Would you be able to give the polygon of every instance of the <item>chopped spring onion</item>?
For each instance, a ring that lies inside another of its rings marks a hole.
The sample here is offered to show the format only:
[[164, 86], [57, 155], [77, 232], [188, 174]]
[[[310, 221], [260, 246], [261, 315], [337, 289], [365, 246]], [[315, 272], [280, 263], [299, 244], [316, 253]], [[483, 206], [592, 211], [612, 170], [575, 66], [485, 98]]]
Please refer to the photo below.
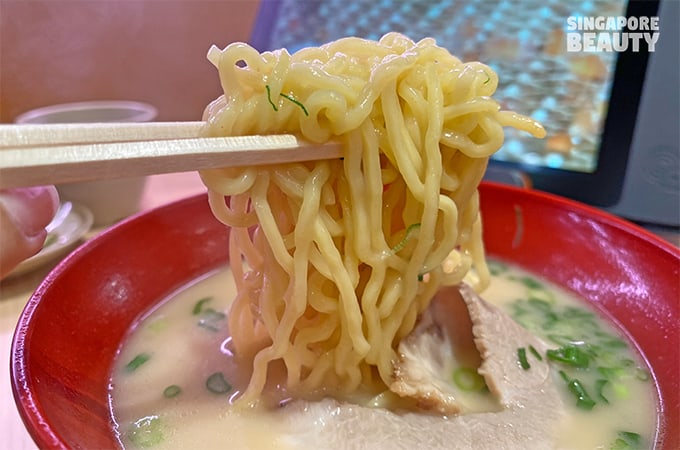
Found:
[[566, 306], [563, 312], [563, 317], [571, 319], [590, 320], [595, 319], [595, 315], [591, 312], [583, 309], [570, 306]]
[[548, 334], [547, 336], [548, 340], [549, 340], [554, 343], [561, 346], [568, 345], [572, 344], [573, 341], [571, 337], [563, 335], [557, 334]]
[[521, 282], [523, 285], [530, 289], [545, 289], [545, 288], [542, 283], [531, 277], [525, 276], [517, 279], [517, 281]]
[[271, 96], [271, 90], [269, 85], [265, 85], [265, 87], [267, 94], [268, 100], [274, 111], [278, 111], [278, 109], [275, 103], [272, 101]]
[[600, 375], [609, 380], [617, 380], [623, 378], [626, 374], [626, 370], [620, 367], [598, 367], [597, 369]]
[[175, 397], [181, 393], [181, 388], [177, 385], [171, 385], [167, 387], [166, 387], [163, 392], [163, 396], [166, 398], [171, 398]]
[[486, 386], [485, 380], [475, 369], [468, 367], [462, 367], [455, 370], [453, 374], [453, 381], [457, 387], [464, 391], [482, 391]]
[[207, 378], [206, 383], [206, 388], [211, 392], [217, 394], [225, 394], [229, 392], [232, 388], [231, 384], [227, 382], [222, 372], [215, 372]]
[[569, 344], [557, 349], [548, 350], [546, 353], [548, 359], [570, 366], [580, 368], [587, 368], [589, 364], [589, 357], [587, 353], [580, 348], [580, 346]]
[[597, 396], [597, 397], [605, 403], [609, 404], [609, 400], [604, 396], [604, 392], [603, 392], [605, 387], [609, 382], [609, 380], [605, 379], [598, 379], [595, 383], [595, 388]]
[[615, 450], [635, 450], [643, 448], [642, 437], [638, 433], [623, 431], [618, 432], [618, 438], [614, 441], [610, 447], [610, 449]]
[[137, 355], [125, 365], [125, 370], [130, 373], [133, 372], [138, 369], [138, 368], [149, 360], [151, 356], [147, 353], [141, 353]]
[[163, 330], [167, 328], [168, 324], [168, 322], [165, 317], [160, 317], [154, 320], [147, 325], [147, 329], [154, 333], [158, 333], [163, 331]]
[[544, 299], [539, 298], [535, 297], [531, 297], [527, 301], [529, 305], [540, 311], [546, 315], [548, 319], [555, 319], [556, 315], [550, 302]]
[[492, 275], [497, 276], [507, 271], [508, 269], [507, 265], [495, 260], [492, 260], [488, 261], [488, 267], [491, 274]]
[[607, 348], [613, 349], [620, 348], [626, 348], [627, 344], [622, 340], [616, 337], [611, 336], [607, 336], [601, 341], [601, 345]]
[[280, 92], [280, 96], [290, 101], [300, 107], [305, 115], [305, 116], [309, 116], [309, 114], [305, 106], [299, 101], [295, 99], [292, 95], [288, 95], [281, 93]]
[[484, 73], [486, 76], [486, 78], [484, 82], [482, 83], [485, 85], [489, 83], [491, 78], [490, 77], [489, 75], [485, 70]]
[[537, 360], [542, 361], [543, 359], [539, 352], [531, 345], [530, 344], [529, 349], [532, 354]]
[[526, 348], [522, 347], [521, 347], [517, 349], [518, 360], [520, 365], [523, 370], [527, 370], [531, 367], [527, 359], [526, 352]]
[[619, 399], [625, 399], [629, 398], [630, 394], [629, 390], [625, 384], [619, 383], [612, 383], [612, 387], [615, 394]]
[[133, 423], [131, 428], [125, 434], [134, 445], [136, 448], [148, 448], [158, 444], [163, 441], [163, 436], [161, 424], [159, 417], [154, 415], [155, 416], [147, 416], [140, 419]]
[[198, 300], [194, 305], [192, 312], [193, 315], [198, 315], [203, 311], [204, 305], [211, 301], [213, 297], [208, 296], [210, 297], [205, 297]]
[[575, 306], [560, 306], [554, 302], [550, 295], [543, 293], [545, 289], [540, 282], [532, 278], [508, 274], [503, 276], [527, 289], [525, 294], [510, 305], [512, 316], [522, 325], [539, 336], [553, 343], [554, 348], [545, 352], [527, 347], [523, 354], [518, 348], [519, 365], [525, 367], [523, 360], [526, 356], [527, 364], [531, 362], [531, 353], [538, 361], [542, 355], [564, 379], [565, 383], [564, 389], [569, 391], [569, 396], [575, 396], [576, 406], [585, 410], [591, 410], [597, 403], [600, 407], [613, 406], [617, 401], [624, 401], [631, 396], [630, 384], [636, 382], [649, 382], [650, 378], [649, 371], [629, 356], [626, 350], [629, 346], [625, 339], [603, 328], [594, 312]]
[[580, 380], [570, 378], [564, 371], [560, 371], [560, 374], [567, 384], [569, 390], [576, 398], [576, 406], [582, 409], [590, 410], [595, 406], [596, 402], [589, 396]]
[[404, 238], [397, 244], [391, 249], [392, 253], [397, 253], [405, 247], [407, 242], [411, 239], [413, 234], [420, 229], [421, 223], [415, 223], [408, 226], [405, 232]]
[[640, 381], [649, 381], [650, 377], [649, 372], [646, 370], [642, 368], [636, 368], [635, 371], [635, 378], [636, 378]]
[[[300, 107], [305, 115], [305, 116], [309, 116], [309, 113], [305, 106], [299, 101], [289, 94], [280, 93], [279, 95], [284, 98], [290, 101]], [[274, 111], [278, 111], [278, 108], [271, 98], [271, 89], [269, 85], [264, 85], [267, 93], [268, 101], [274, 110]]]

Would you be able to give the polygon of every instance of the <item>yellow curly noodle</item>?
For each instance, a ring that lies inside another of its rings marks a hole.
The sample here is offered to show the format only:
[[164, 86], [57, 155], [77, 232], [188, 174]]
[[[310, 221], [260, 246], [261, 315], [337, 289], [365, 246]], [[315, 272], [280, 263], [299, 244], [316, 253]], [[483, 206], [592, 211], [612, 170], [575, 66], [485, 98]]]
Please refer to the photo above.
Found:
[[463, 63], [429, 38], [416, 42], [400, 34], [390, 32], [377, 42], [349, 37], [315, 48], [305, 48], [291, 55], [285, 49], [261, 53], [241, 42], [209, 51], [208, 58], [218, 69], [224, 95], [212, 102], [205, 111], [206, 133], [210, 136], [294, 133], [316, 143], [336, 139], [344, 144], [344, 158], [315, 162], [210, 170], [201, 172], [215, 217], [232, 228], [229, 247], [238, 293], [228, 316], [235, 354], [252, 363], [252, 377], [240, 400], [257, 402], [275, 361], [285, 363], [286, 389], [298, 396], [318, 392], [346, 399], [354, 392], [381, 392], [391, 383], [397, 343], [410, 332], [440, 286], [459, 283], [466, 277], [479, 292], [490, 280], [484, 258], [477, 188], [490, 157], [504, 142], [503, 126], [512, 126], [542, 138], [545, 132], [541, 126], [529, 118], [505, 111], [490, 97], [497, 87], [497, 74], [479, 62]]

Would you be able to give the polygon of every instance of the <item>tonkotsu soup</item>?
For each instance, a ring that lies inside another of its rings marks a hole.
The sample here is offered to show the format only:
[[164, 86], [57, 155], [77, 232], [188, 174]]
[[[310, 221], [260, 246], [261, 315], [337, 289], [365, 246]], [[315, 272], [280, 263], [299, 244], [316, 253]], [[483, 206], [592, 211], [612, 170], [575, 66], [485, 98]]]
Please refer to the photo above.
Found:
[[[230, 270], [223, 269], [183, 288], [133, 326], [118, 355], [111, 376], [110, 403], [121, 446], [128, 449], [229, 448], [269, 449], [284, 448], [416, 448], [469, 448], [498, 448], [502, 447], [541, 448], [531, 442], [514, 442], [510, 436], [517, 431], [502, 424], [496, 427], [497, 436], [473, 436], [475, 421], [485, 422], [500, 412], [489, 407], [491, 394], [474, 370], [457, 368], [451, 372], [450, 383], [467, 392], [466, 401], [477, 402], [479, 412], [462, 415], [439, 415], [384, 408], [384, 398], [357, 395], [354, 403], [339, 404], [327, 399], [293, 400], [273, 382], [262, 394], [269, 399], [252, 408], [234, 407], [233, 402], [247, 385], [250, 373], [238, 364], [230, 349], [226, 313], [235, 294], [234, 282]], [[552, 284], [505, 263], [491, 260], [492, 281], [482, 298], [500, 307], [518, 322], [546, 342], [548, 351], [540, 352], [532, 346], [517, 348], [517, 363], [528, 370], [540, 360], [549, 360], [552, 379], [560, 394], [566, 413], [555, 431], [556, 448], [573, 449], [598, 448], [610, 449], [649, 448], [654, 443], [656, 422], [656, 394], [648, 369], [623, 336], [579, 299]], [[534, 428], [537, 424], [528, 419], [525, 427]]]

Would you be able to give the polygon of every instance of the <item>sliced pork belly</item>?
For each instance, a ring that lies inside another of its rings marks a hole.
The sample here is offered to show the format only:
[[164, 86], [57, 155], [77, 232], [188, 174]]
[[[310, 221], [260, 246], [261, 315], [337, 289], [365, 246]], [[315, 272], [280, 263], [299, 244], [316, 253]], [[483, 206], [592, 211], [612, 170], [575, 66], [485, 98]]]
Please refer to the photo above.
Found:
[[[414, 331], [398, 346], [401, 357], [395, 365], [395, 381], [389, 388], [401, 396], [413, 398], [422, 412], [401, 412], [342, 403], [329, 399], [318, 402], [295, 401], [282, 409], [281, 416], [291, 433], [281, 443], [297, 448], [342, 449], [410, 449], [417, 448], [440, 449], [546, 449], [555, 447], [555, 432], [564, 414], [563, 405], [545, 360], [530, 359], [531, 367], [525, 371], [518, 362], [517, 348], [531, 346], [544, 354], [545, 344], [516, 323], [498, 308], [484, 301], [467, 286], [446, 289], [439, 294]], [[450, 369], [457, 365], [476, 367], [486, 381], [492, 401], [481, 408], [473, 404], [453, 386]]]
[[473, 405], [466, 405], [464, 400], [465, 394], [452, 383], [452, 375], [455, 365], [478, 368], [478, 373], [484, 377], [486, 384], [498, 402], [499, 409], [508, 406], [527, 389], [532, 392], [538, 387], [548, 384], [552, 386], [549, 367], [546, 361], [531, 360], [531, 370], [523, 370], [518, 361], [518, 348], [534, 347], [540, 354], [545, 354], [546, 346], [541, 340], [519, 325], [500, 309], [486, 302], [467, 285], [462, 285], [458, 288], [448, 288], [438, 294], [416, 328], [398, 347], [400, 358], [395, 365], [395, 381], [389, 388], [400, 396], [415, 398], [423, 409], [445, 414], [474, 412], [480, 410]]
[[500, 410], [500, 404], [485, 404], [480, 408], [474, 395], [470, 401], [466, 401], [466, 393], [457, 388], [453, 381], [453, 374], [456, 367], [477, 368], [481, 363], [480, 354], [475, 345], [470, 315], [467, 306], [458, 290], [451, 288], [434, 298], [429, 308], [422, 314], [416, 327], [399, 345], [398, 350], [400, 357], [394, 367], [394, 380], [389, 389], [402, 397], [409, 397], [415, 399], [418, 408], [440, 414], [455, 414], [479, 411]]

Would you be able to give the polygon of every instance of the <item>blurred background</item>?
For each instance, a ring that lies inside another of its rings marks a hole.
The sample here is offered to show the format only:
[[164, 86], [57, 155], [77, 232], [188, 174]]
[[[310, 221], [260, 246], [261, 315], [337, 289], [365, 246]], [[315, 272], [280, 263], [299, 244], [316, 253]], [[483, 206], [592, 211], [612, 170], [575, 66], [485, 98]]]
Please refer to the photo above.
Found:
[[335, 1], [263, 1], [276, 16], [253, 32], [260, 2], [256, 0], [203, 1], [199, 0], [38, 0], [24, 1], [0, 0], [0, 122], [11, 122], [21, 113], [41, 106], [87, 100], [134, 100], [149, 103], [159, 109], [157, 120], [199, 120], [204, 106], [220, 92], [215, 70], [204, 57], [210, 43], [222, 47], [231, 42], [267, 36], [255, 43], [263, 50], [285, 47], [292, 52], [306, 45], [318, 45], [350, 34], [375, 39], [390, 31], [401, 31], [416, 40], [430, 35], [464, 61], [479, 60], [488, 64], [501, 75], [497, 97], [504, 108], [523, 112], [546, 124], [550, 137], [540, 142], [509, 130], [508, 140], [496, 159], [590, 172], [596, 165], [602, 114], [606, 109], [616, 54], [564, 53], [565, 16], [597, 13], [615, 16], [625, 13], [625, 0], [609, 0], [594, 7], [593, 2], [566, 2], [555, 0], [524, 0], [520, 9], [510, 1], [484, 0], [415, 2], [383, 0]]
[[[293, 50], [350, 35], [376, 39], [388, 31], [399, 31], [416, 40], [429, 36], [463, 60], [482, 60], [499, 73], [500, 81], [495, 97], [504, 108], [530, 115], [545, 124], [549, 136], [539, 141], [509, 130], [503, 147], [494, 157], [494, 168], [511, 169], [527, 175], [534, 187], [594, 205], [642, 224], [669, 226], [676, 235], [680, 224], [680, 171], [678, 34], [679, 0], [167, 0], [0, 0], [0, 122], [10, 123], [27, 111], [54, 104], [102, 100], [132, 100], [153, 105], [158, 111], [155, 121], [200, 121], [204, 107], [221, 92], [216, 71], [205, 57], [211, 43], [221, 47], [235, 41], [249, 42], [261, 51], [283, 47]], [[565, 45], [568, 17], [619, 16], [628, 13], [633, 16], [660, 16], [660, 36], [655, 53], [647, 55], [636, 52], [567, 53]]]
[[200, 120], [203, 109], [220, 91], [215, 69], [205, 58], [208, 48], [214, 43], [221, 47], [233, 41], [248, 41], [259, 4], [258, 0], [232, 0], [222, 1], [186, 0], [0, 0], [0, 122], [11, 123], [19, 114], [38, 107], [62, 103], [96, 100], [134, 100], [149, 103], [158, 109], [158, 121]]

